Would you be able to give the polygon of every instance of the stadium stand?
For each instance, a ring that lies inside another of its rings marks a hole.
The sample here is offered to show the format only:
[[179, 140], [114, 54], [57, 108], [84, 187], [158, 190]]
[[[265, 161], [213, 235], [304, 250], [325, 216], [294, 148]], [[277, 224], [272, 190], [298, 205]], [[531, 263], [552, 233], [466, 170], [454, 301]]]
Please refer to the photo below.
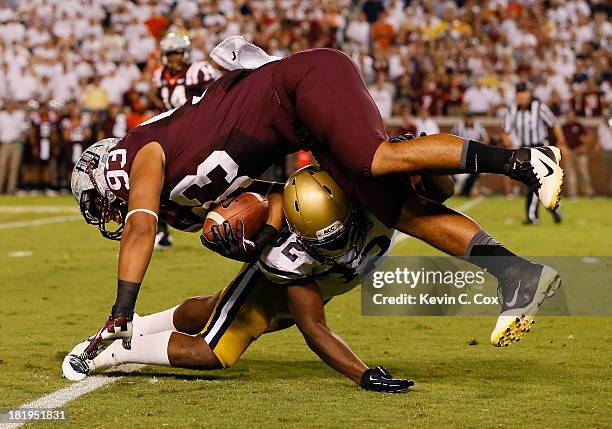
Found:
[[391, 132], [413, 129], [415, 122], [448, 132], [466, 110], [484, 116], [482, 123], [494, 133], [507, 106], [513, 99], [516, 82], [529, 80], [536, 95], [559, 116], [572, 109], [587, 131], [588, 149], [595, 193], [611, 193], [610, 142], [599, 140], [610, 136], [609, 108], [612, 95], [610, 70], [612, 31], [609, 5], [604, 1], [562, 0], [534, 1], [417, 1], [283, 0], [279, 1], [183, 0], [1, 0], [0, 5], [0, 97], [3, 101], [0, 117], [0, 192], [56, 191], [67, 187], [74, 151], [109, 135], [120, 137], [132, 127], [157, 113], [150, 101], [152, 73], [160, 65], [159, 41], [168, 30], [191, 37], [193, 61], [206, 60], [211, 49], [228, 35], [241, 34], [271, 54], [285, 56], [300, 50], [318, 47], [339, 48], [351, 56], [360, 67], [364, 78]]

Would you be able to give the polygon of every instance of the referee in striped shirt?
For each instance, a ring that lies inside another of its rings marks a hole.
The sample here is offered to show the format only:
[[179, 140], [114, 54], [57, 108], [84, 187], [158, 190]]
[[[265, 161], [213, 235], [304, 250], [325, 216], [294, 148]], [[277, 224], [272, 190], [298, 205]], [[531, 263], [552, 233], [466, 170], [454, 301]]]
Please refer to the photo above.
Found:
[[[511, 105], [505, 117], [502, 138], [504, 145], [509, 148], [514, 147], [536, 147], [549, 145], [548, 134], [548, 129], [553, 128], [558, 146], [563, 152], [566, 148], [565, 139], [559, 122], [548, 106], [533, 96], [527, 83], [519, 83], [516, 87], [516, 102]], [[525, 224], [530, 225], [539, 223], [538, 214], [538, 208], [539, 202], [536, 194], [530, 190], [527, 194]], [[556, 224], [561, 222], [560, 209], [556, 209], [552, 213]]]

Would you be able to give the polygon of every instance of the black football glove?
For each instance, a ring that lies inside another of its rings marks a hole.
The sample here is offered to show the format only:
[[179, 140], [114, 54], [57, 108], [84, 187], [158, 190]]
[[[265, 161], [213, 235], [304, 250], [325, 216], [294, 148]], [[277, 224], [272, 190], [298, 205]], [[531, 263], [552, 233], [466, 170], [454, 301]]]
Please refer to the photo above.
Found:
[[209, 249], [225, 257], [243, 262], [251, 263], [258, 260], [264, 248], [278, 235], [278, 231], [273, 226], [266, 224], [256, 236], [252, 240], [248, 240], [245, 236], [244, 231], [244, 223], [241, 219], [237, 224], [235, 232], [227, 220], [222, 224], [224, 232], [222, 234], [219, 226], [215, 225], [211, 228], [214, 236], [214, 240], [209, 240], [203, 233], [200, 237], [202, 244]]
[[[396, 143], [405, 141], [410, 140], [416, 138], [416, 137], [413, 133], [409, 132], [406, 133], [390, 137], [388, 140], [389, 143]], [[422, 137], [428, 135], [424, 132], [419, 133], [419, 137]]]
[[408, 390], [408, 388], [414, 385], [414, 381], [405, 379], [393, 379], [391, 373], [383, 367], [377, 366], [378, 367], [366, 369], [362, 375], [360, 384], [363, 389], [370, 391], [393, 393], [402, 393]]

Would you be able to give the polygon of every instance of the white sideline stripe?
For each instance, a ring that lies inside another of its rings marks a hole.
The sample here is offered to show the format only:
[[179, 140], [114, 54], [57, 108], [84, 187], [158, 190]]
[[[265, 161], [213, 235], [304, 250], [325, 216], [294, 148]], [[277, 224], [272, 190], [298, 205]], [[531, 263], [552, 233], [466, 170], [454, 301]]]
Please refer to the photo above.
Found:
[[[120, 380], [124, 376], [108, 376], [99, 375], [89, 377], [81, 381], [37, 399], [29, 403], [24, 404], [17, 408], [39, 408], [52, 409], [59, 408], [76, 399], [101, 387]], [[146, 366], [141, 364], [125, 364], [108, 371], [120, 372], [128, 374], [139, 370]], [[16, 423], [0, 423], [0, 429], [16, 428], [25, 425], [27, 421]], [[8, 419], [8, 413], [0, 415], [0, 420]]]
[[0, 230], [21, 228], [28, 227], [38, 226], [57, 223], [61, 223], [79, 220], [82, 219], [82, 215], [73, 215], [71, 216], [64, 216], [52, 217], [22, 221], [3, 223], [0, 224]]
[[13, 213], [17, 214], [24, 213], [78, 213], [78, 209], [76, 207], [62, 206], [38, 206], [16, 205], [10, 205], [6, 206], [0, 206], [0, 213]]
[[[478, 205], [483, 201], [484, 201], [484, 197], [478, 197], [465, 203], [453, 209], [464, 212]], [[412, 237], [403, 233], [399, 232], [395, 240], [395, 244], [401, 242]]]

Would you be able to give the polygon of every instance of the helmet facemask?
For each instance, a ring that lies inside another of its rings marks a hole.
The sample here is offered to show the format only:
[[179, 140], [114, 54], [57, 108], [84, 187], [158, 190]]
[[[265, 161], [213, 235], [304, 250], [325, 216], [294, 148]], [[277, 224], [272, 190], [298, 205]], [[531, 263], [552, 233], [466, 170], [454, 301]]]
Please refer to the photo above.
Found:
[[310, 240], [300, 236], [299, 232], [292, 230], [296, 235], [298, 241], [313, 258], [322, 263], [337, 264], [348, 264], [359, 258], [365, 244], [366, 238], [366, 222], [360, 209], [352, 208], [349, 217], [338, 231], [322, 240]]
[[110, 191], [104, 175], [104, 168], [110, 151], [117, 143], [119, 139], [104, 139], [94, 144], [84, 151], [73, 170], [71, 182], [71, 188], [74, 196], [79, 206], [80, 211], [86, 223], [97, 226], [104, 238], [115, 240], [120, 240], [123, 229], [127, 212], [127, 203]]
[[[87, 191], [82, 192], [79, 203], [81, 213], [87, 224], [96, 225], [103, 237], [113, 240], [120, 240], [125, 223], [125, 218], [127, 211], [127, 204], [114, 196], [108, 189], [103, 197], [95, 188]], [[107, 228], [114, 223], [118, 226], [114, 228]]]
[[[168, 67], [175, 71], [181, 68], [183, 64], [186, 64], [190, 62], [191, 47], [191, 43], [188, 37], [173, 33], [169, 33], [164, 37], [160, 43], [161, 56], [163, 65]], [[179, 65], [176, 64], [167, 57], [174, 53], [182, 53], [182, 58]]]

